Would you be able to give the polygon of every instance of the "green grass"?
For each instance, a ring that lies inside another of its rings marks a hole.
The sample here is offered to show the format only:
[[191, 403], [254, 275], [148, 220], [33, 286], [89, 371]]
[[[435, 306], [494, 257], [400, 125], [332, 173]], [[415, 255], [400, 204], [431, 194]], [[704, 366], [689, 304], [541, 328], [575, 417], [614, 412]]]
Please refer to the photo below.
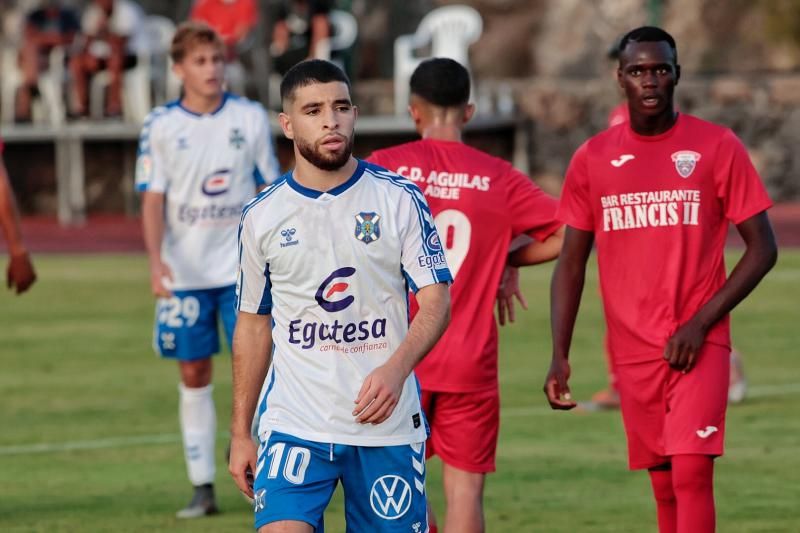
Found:
[[[216, 517], [186, 523], [172, 517], [189, 497], [177, 427], [177, 372], [174, 364], [156, 359], [150, 348], [153, 307], [148, 288], [145, 258], [138, 256], [37, 256], [40, 282], [23, 298], [0, 293], [0, 531], [215, 531], [248, 531], [253, 517], [222, 466], [223, 435], [219, 439], [218, 493], [224, 513]], [[627, 472], [623, 432], [618, 413], [555, 413], [546, 408], [540, 388], [549, 358], [548, 289], [550, 266], [526, 270], [522, 279], [532, 308], [502, 332], [501, 379], [503, 410], [497, 473], [489, 477], [486, 492], [486, 512], [489, 532], [655, 532], [654, 510], [645, 474]], [[727, 454], [717, 466], [717, 500], [720, 532], [796, 532], [800, 527], [800, 389], [800, 362], [797, 357], [800, 252], [784, 252], [775, 271], [734, 314], [734, 340], [745, 356], [747, 373], [756, 397], [729, 411]], [[574, 341], [572, 389], [575, 395], [584, 399], [604, 384], [604, 361], [601, 346], [602, 324], [594, 277], [590, 278]], [[216, 360], [215, 390], [221, 433], [227, 426], [230, 401], [230, 358], [225, 354]], [[430, 496], [441, 517], [443, 503], [439, 462], [429, 463]], [[327, 516], [328, 532], [344, 531], [341, 495], [335, 497]], [[31, 448], [32, 444], [98, 443], [95, 449], [52, 450]]]

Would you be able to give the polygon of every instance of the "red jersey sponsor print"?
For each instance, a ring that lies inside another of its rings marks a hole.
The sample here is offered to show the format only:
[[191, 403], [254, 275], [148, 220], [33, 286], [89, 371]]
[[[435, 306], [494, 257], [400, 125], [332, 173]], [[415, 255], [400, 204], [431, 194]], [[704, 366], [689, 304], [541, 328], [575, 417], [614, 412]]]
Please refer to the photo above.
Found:
[[[567, 171], [558, 216], [566, 224], [595, 234], [602, 291], [612, 353], [616, 362], [631, 362], [659, 357], [669, 337], [713, 296], [726, 279], [723, 251], [729, 221], [737, 224], [770, 207], [771, 202], [741, 142], [730, 130], [682, 113], [670, 130], [658, 136], [639, 136], [626, 123], [606, 130], [588, 140], [576, 152]], [[708, 332], [707, 341], [727, 346], [730, 342], [729, 322], [726, 316]]]
[[369, 160], [414, 181], [424, 193], [431, 209], [454, 281], [451, 290], [452, 316], [450, 325], [436, 346], [415, 370], [423, 388], [430, 391], [455, 392], [470, 392], [497, 387], [497, 330], [493, 312], [496, 293], [512, 238], [525, 233], [537, 240], [545, 240], [562, 224], [555, 220], [556, 200], [543, 192], [525, 175], [513, 168], [509, 163], [458, 142], [422, 140], [375, 152]]

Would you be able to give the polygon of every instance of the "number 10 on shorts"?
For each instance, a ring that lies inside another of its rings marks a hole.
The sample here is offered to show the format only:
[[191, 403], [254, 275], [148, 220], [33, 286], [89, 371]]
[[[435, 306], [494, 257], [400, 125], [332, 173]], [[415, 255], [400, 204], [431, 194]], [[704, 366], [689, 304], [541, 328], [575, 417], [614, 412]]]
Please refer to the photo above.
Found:
[[279, 474], [283, 463], [283, 478], [290, 483], [297, 485], [302, 484], [305, 478], [306, 471], [310, 462], [311, 454], [309, 449], [301, 447], [290, 447], [286, 456], [285, 464], [283, 460], [286, 447], [286, 443], [277, 443], [268, 448], [267, 455], [271, 458], [270, 466], [268, 472], [268, 478], [275, 479]]

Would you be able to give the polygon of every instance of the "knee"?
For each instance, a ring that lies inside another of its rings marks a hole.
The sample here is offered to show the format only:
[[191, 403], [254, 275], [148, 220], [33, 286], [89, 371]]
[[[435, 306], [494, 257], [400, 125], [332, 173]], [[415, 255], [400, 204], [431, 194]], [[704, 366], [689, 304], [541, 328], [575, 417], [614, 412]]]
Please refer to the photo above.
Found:
[[704, 492], [713, 488], [713, 459], [711, 456], [699, 455], [687, 455], [673, 457], [673, 487], [675, 492], [688, 493]]
[[211, 358], [197, 360], [199, 361], [181, 362], [180, 364], [181, 378], [184, 385], [190, 388], [198, 388], [207, 386], [211, 383], [212, 371]]

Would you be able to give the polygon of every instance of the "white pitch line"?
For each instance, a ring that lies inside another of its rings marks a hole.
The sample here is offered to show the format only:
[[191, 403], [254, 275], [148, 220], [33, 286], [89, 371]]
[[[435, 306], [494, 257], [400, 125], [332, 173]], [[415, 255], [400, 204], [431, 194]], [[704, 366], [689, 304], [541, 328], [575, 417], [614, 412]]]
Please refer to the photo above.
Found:
[[[181, 443], [181, 435], [176, 433], [134, 436], [54, 443], [38, 443], [4, 446], [0, 447], [0, 456], [26, 455], [104, 449], [118, 448], [141, 445], [176, 444]], [[787, 384], [763, 385], [750, 387], [746, 398], [762, 398], [796, 394], [800, 393], [800, 383], [791, 383]], [[549, 414], [553, 412], [548, 406], [525, 406], [505, 408], [501, 411], [501, 418], [509, 418]], [[226, 432], [220, 432], [217, 436], [217, 440], [226, 440], [230, 435]]]

